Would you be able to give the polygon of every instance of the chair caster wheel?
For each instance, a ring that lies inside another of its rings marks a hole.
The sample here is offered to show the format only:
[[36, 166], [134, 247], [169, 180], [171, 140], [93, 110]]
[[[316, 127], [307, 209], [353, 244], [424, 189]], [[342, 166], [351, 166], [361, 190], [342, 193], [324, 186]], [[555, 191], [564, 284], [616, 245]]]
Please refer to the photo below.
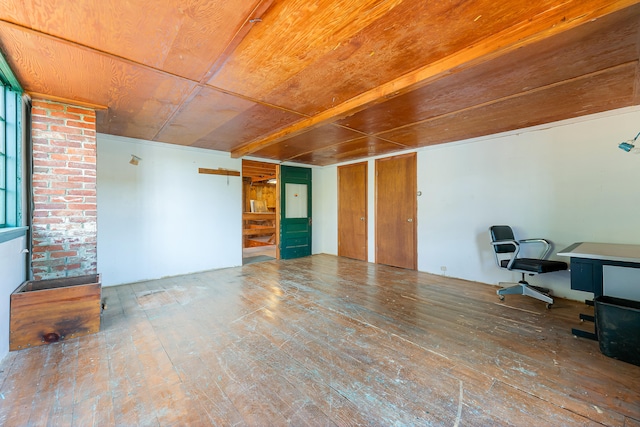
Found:
[[500, 301], [504, 301], [505, 297], [504, 295], [498, 295], [498, 297]]
[[550, 308], [554, 305], [551, 303], [547, 303], [546, 306], [547, 309], [552, 309]]

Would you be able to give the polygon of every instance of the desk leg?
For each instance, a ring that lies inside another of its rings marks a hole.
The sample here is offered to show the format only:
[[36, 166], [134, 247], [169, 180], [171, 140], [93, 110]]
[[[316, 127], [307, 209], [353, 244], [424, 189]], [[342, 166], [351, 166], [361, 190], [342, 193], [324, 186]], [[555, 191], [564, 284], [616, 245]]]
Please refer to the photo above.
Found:
[[[572, 328], [572, 333], [574, 336], [593, 340], [597, 340], [597, 329], [594, 333], [590, 332], [584, 331], [574, 328]], [[579, 317], [581, 321], [587, 321], [595, 323], [595, 315], [580, 314]], [[584, 303], [592, 307], [594, 304], [593, 300], [588, 300]], [[595, 329], [595, 324], [594, 327]]]
[[593, 315], [581, 314], [580, 313], [579, 317], [581, 321], [584, 321], [595, 322], [595, 318]]
[[598, 341], [597, 340], [597, 334], [572, 328], [572, 333], [574, 336], [589, 339]]

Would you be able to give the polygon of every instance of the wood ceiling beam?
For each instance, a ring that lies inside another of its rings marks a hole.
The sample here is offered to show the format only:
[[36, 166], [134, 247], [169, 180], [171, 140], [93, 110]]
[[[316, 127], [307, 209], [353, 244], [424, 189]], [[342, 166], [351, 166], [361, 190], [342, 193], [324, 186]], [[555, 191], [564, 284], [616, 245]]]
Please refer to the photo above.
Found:
[[261, 182], [267, 181], [271, 179], [276, 179], [277, 177], [274, 173], [273, 175], [265, 176], [261, 176], [257, 177], [253, 176], [251, 177], [251, 181], [252, 183]]
[[272, 168], [267, 170], [265, 169], [259, 169], [247, 168], [243, 167], [242, 169], [244, 177], [245, 176], [265, 176], [274, 175], [276, 172], [276, 168]]
[[526, 21], [495, 34], [467, 48], [440, 60], [422, 67], [361, 94], [314, 116], [299, 121], [289, 126], [247, 143], [233, 150], [230, 156], [237, 158], [252, 154], [261, 149], [272, 145], [282, 140], [301, 134], [314, 128], [352, 115], [367, 107], [387, 100], [419, 88], [447, 75], [491, 60], [508, 53], [577, 27], [588, 22], [637, 4], [640, 0], [622, 0], [610, 2], [603, 0], [590, 0], [592, 1], [574, 2], [553, 8]]
[[277, 172], [277, 164], [271, 163], [267, 163], [249, 160], [244, 159], [242, 163], [242, 176], [245, 178], [250, 178], [252, 183], [266, 181], [270, 179], [275, 179]]

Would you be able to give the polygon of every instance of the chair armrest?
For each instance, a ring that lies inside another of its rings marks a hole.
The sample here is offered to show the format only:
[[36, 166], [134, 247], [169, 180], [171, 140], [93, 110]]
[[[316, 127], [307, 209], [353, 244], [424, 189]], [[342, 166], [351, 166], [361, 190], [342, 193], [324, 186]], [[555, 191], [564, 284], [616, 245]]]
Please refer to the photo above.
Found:
[[518, 254], [520, 250], [520, 241], [510, 240], [502, 240], [498, 241], [494, 241], [490, 244], [495, 247], [495, 246], [504, 245], [511, 245], [514, 247], [514, 251], [512, 255], [506, 268], [510, 270], [512, 265], [514, 261], [518, 256]]
[[520, 242], [522, 242], [523, 241], [509, 240], [500, 240], [498, 241], [494, 241], [490, 242], [493, 246], [506, 244], [510, 244], [517, 248]]
[[551, 245], [549, 241], [545, 239], [541, 239], [539, 238], [537, 239], [524, 239], [519, 241], [519, 243], [523, 244], [532, 243], [541, 243], [544, 245], [542, 251], [541, 255], [538, 257], [541, 259], [545, 259], [549, 253], [551, 249]]

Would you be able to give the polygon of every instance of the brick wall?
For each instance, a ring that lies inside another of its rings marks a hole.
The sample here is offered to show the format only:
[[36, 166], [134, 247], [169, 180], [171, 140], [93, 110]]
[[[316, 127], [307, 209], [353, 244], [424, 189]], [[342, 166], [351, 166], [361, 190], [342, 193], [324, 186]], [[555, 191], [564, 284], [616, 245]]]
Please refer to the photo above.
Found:
[[33, 241], [32, 268], [35, 279], [46, 279], [97, 273], [97, 215], [96, 192], [96, 138], [94, 110], [51, 101], [34, 99], [32, 103], [33, 175], [33, 200], [34, 204], [32, 237]]

